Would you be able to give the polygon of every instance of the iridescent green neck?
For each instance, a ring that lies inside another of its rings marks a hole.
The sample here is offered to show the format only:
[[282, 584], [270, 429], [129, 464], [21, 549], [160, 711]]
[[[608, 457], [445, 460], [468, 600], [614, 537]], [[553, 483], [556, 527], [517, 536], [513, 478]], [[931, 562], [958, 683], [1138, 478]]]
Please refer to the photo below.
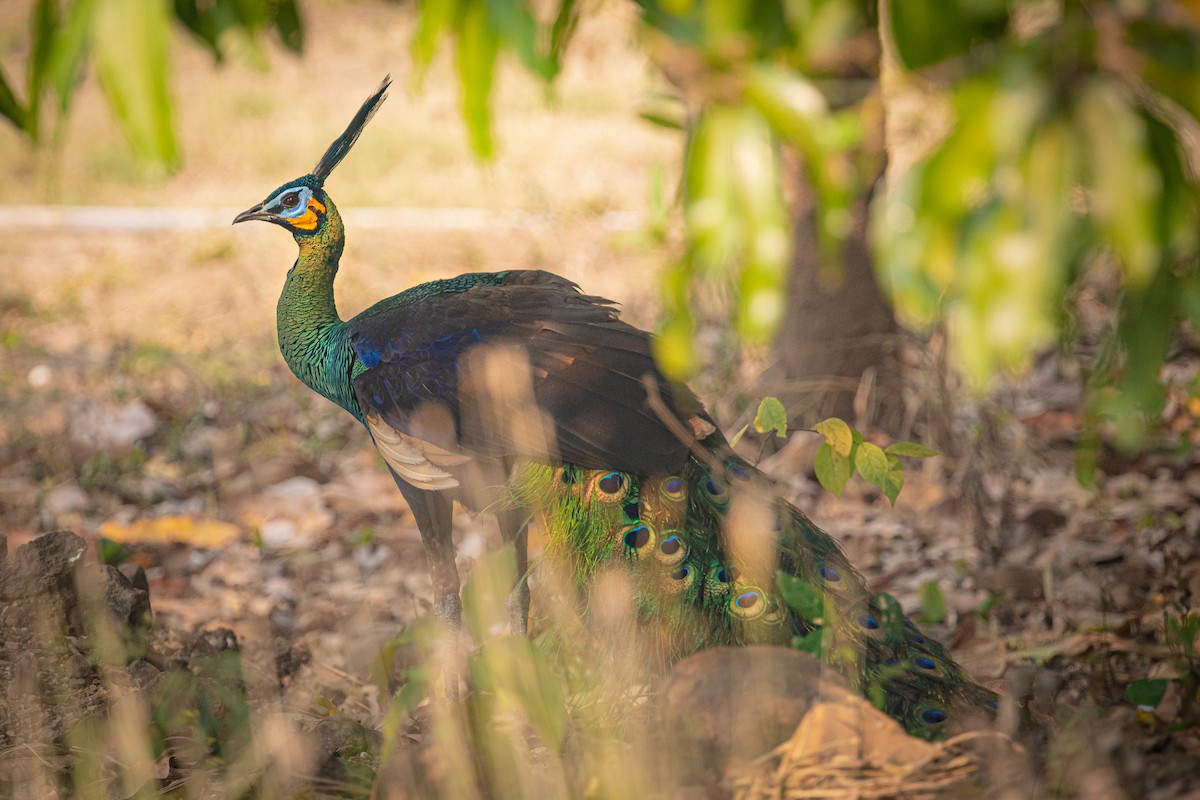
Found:
[[325, 194], [326, 218], [315, 235], [295, 237], [300, 250], [297, 261], [289, 272], [277, 306], [277, 331], [281, 353], [293, 373], [311, 388], [357, 416], [361, 416], [348, 382], [349, 350], [344, 333], [344, 325], [336, 310], [333, 286], [344, 244], [344, 229], [341, 217], [331, 199]]

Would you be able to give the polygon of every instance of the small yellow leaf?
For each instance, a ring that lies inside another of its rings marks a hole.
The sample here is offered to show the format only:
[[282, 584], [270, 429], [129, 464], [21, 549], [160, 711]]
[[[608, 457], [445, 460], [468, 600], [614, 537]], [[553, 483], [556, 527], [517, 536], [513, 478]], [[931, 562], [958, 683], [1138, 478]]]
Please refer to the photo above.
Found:
[[848, 425], [840, 419], [831, 417], [818, 423], [815, 427], [816, 431], [824, 436], [833, 451], [844, 457], [849, 457], [853, 443], [853, 436]]
[[166, 516], [157, 518], [137, 520], [128, 525], [112, 522], [101, 523], [98, 531], [100, 535], [115, 542], [128, 543], [183, 543], [197, 548], [212, 549], [219, 548], [233, 541], [239, 536], [240, 530], [237, 525], [210, 519], [198, 519], [187, 516]]

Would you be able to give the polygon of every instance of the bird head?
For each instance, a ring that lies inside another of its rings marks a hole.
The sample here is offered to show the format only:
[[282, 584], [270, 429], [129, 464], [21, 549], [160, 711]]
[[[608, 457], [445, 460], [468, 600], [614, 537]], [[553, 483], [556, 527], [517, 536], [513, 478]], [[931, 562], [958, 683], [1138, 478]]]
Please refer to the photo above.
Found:
[[365, 126], [385, 99], [392, 79], [388, 75], [379, 87], [362, 105], [343, 134], [334, 140], [311, 173], [284, 184], [273, 192], [262, 202], [238, 214], [233, 220], [234, 224], [250, 220], [260, 220], [275, 223], [289, 230], [297, 238], [312, 236], [322, 230], [327, 217], [328, 202], [323, 187], [324, 181], [351, 149]]

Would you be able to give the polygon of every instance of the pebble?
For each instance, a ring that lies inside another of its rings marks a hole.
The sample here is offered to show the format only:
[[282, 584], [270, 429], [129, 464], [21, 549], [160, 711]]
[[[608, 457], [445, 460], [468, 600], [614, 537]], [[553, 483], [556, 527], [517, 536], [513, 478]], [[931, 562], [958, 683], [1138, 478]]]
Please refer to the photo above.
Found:
[[89, 501], [87, 494], [75, 483], [63, 483], [49, 490], [42, 499], [41, 506], [42, 514], [51, 521], [55, 521], [64, 515], [81, 511], [88, 507]]

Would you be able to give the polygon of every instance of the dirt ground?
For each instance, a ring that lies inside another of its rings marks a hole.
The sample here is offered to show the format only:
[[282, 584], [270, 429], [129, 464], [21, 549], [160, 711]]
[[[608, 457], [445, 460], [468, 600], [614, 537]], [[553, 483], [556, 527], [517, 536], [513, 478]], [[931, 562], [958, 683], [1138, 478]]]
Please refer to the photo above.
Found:
[[[628, 9], [609, 2], [582, 29], [565, 73], [550, 95], [512, 69], [503, 71], [497, 103], [498, 159], [482, 167], [469, 156], [447, 60], [439, 60], [420, 92], [408, 92], [410, 8], [326, 0], [309, 5], [309, 51], [299, 60], [268, 46], [269, 71], [258, 70], [249, 52], [217, 70], [194, 44], [179, 47], [174, 84], [184, 167], [166, 180], [143, 176], [128, 156], [90, 80], [54, 148], [32, 149], [0, 127], [0, 371], [0, 526], [11, 552], [43, 531], [73, 529], [94, 549], [103, 539], [127, 543], [128, 559], [145, 569], [157, 629], [166, 633], [232, 629], [252, 664], [293, 657], [286, 702], [296, 708], [329, 707], [370, 727], [382, 723], [388, 701], [370, 675], [381, 648], [406, 624], [430, 611], [422, 547], [410, 514], [357, 423], [298, 384], [275, 349], [272, 307], [295, 247], [278, 229], [226, 224], [281, 183], [309, 170], [363, 97], [390, 71], [399, 87], [327, 186], [348, 221], [349, 239], [337, 290], [343, 317], [411, 284], [464, 271], [532, 267], [553, 270], [621, 303], [630, 322], [652, 328], [663, 253], [647, 244], [654, 170], [677, 174], [679, 138], [639, 120], [635, 108], [658, 84], [638, 52]], [[809, 479], [813, 442], [804, 432], [761, 465], [789, 488], [795, 503], [838, 538], [875, 589], [895, 594], [909, 613], [930, 615], [928, 585], [938, 586], [946, 611], [924, 624], [980, 682], [1022, 699], [1047, 734], [1031, 768], [1042, 796], [1200, 798], [1200, 738], [1196, 734], [1194, 631], [1168, 634], [1195, 613], [1200, 596], [1200, 405], [1193, 396], [1200, 357], [1185, 345], [1165, 377], [1174, 393], [1168, 416], [1179, 446], [1133, 459], [1105, 450], [1098, 486], [1085, 490], [1072, 474], [1082, 409], [1072, 358], [1047, 356], [1035, 372], [977, 406], [958, 397], [949, 428], [959, 439], [943, 456], [911, 467], [897, 508], [856, 481], [839, 500]], [[491, 520], [460, 513], [455, 520], [461, 570], [466, 571], [498, 542]], [[733, 385], [709, 377], [698, 385], [728, 431], [742, 422], [729, 411], [758, 399], [745, 379]], [[925, 346], [912, 345], [911, 395], [932, 415], [935, 380]], [[0, 61], [17, 54], [28, 2], [0, 9]], [[1167, 694], [1154, 710], [1138, 709], [1125, 696], [1129, 683], [1167, 678]], [[169, 209], [168, 222], [111, 210], [87, 218], [75, 206]]]

